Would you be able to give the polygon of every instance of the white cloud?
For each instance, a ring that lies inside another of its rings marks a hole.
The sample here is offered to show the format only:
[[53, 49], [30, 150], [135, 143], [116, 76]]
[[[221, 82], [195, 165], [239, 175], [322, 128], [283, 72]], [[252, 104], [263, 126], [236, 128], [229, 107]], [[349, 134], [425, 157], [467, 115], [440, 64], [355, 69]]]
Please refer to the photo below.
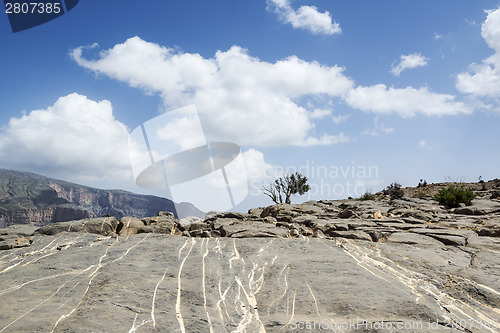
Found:
[[280, 177], [284, 174], [283, 170], [265, 161], [263, 153], [252, 148], [242, 153], [245, 164], [246, 172], [248, 180], [249, 192], [250, 195], [260, 195], [262, 187], [272, 182], [276, 179]]
[[443, 36], [441, 34], [435, 33], [434, 32], [433, 38], [436, 40], [443, 39]]
[[423, 67], [427, 65], [429, 59], [425, 57], [418, 53], [412, 53], [414, 54], [405, 55], [401, 55], [400, 57], [400, 61], [395, 67], [393, 64], [392, 68], [391, 73], [396, 76], [400, 76], [401, 72], [402, 72], [407, 69], [410, 69], [418, 67]]
[[489, 97], [500, 98], [500, 9], [492, 11], [487, 11], [487, 18], [482, 26], [482, 35], [489, 47], [495, 51], [493, 55], [485, 59], [479, 64], [472, 64], [467, 72], [460, 73], [457, 77], [456, 87], [459, 91], [481, 97]]
[[342, 115], [332, 116], [332, 118], [333, 122], [337, 125], [347, 120], [350, 116], [350, 114], [346, 114], [348, 115]]
[[420, 140], [418, 144], [419, 148], [426, 150], [434, 150], [440, 147], [438, 143], [433, 143], [426, 141], [428, 140], [423, 139], [421, 140]]
[[319, 138], [309, 137], [302, 143], [299, 145], [305, 147], [310, 146], [323, 145], [327, 145], [345, 143], [353, 141], [353, 139], [347, 136], [342, 132], [337, 135], [334, 136], [325, 134], [321, 137]]
[[384, 123], [379, 123], [378, 117], [375, 117], [374, 122], [374, 124], [372, 128], [368, 129], [361, 134], [365, 135], [376, 136], [383, 134], [389, 134], [394, 132], [394, 130], [392, 127], [388, 127], [383, 124]]
[[293, 56], [271, 63], [250, 56], [246, 50], [235, 45], [227, 51], [218, 51], [213, 58], [203, 58], [200, 54], [182, 53], [135, 37], [106, 51], [100, 53], [97, 60], [87, 60], [82, 54], [85, 49], [81, 47], [72, 51], [71, 55], [80, 66], [84, 67], [152, 93], [156, 92], [160, 93], [168, 110], [190, 104], [196, 105], [208, 139], [212, 141], [228, 141], [249, 146], [283, 146], [296, 145], [301, 146], [338, 143], [346, 140], [343, 135], [322, 134], [318, 137], [311, 137], [315, 119], [325, 116], [327, 112], [309, 108], [296, 104], [298, 99], [305, 96], [340, 97], [353, 87], [353, 81], [343, 75], [343, 68], [336, 66], [325, 66], [315, 62], [307, 62]]
[[268, 0], [268, 9], [274, 9], [281, 20], [292, 25], [295, 28], [307, 30], [314, 34], [325, 34], [329, 35], [338, 34], [342, 32], [339, 24], [333, 21], [329, 11], [321, 12], [314, 6], [302, 6], [295, 10], [291, 7], [290, 0]]
[[266, 162], [263, 153], [255, 149], [252, 148], [242, 153], [244, 159], [247, 176], [250, 181], [255, 180], [266, 181], [273, 180], [283, 175], [283, 172], [276, 167]]
[[312, 119], [321, 119], [327, 116], [331, 115], [332, 111], [327, 109], [314, 109], [310, 117]]
[[476, 24], [477, 24], [475, 20], [470, 20], [466, 18], [465, 21], [465, 22], [471, 26], [476, 26]]
[[127, 142], [128, 138], [127, 128], [113, 117], [111, 103], [106, 100], [96, 102], [78, 94], [74, 93], [58, 99], [54, 105], [42, 110], [35, 110], [19, 118], [11, 118], [8, 124], [0, 133], [0, 154], [3, 167], [27, 170], [40, 170], [47, 174], [59, 177], [69, 177], [76, 181], [91, 181], [102, 180], [121, 181], [130, 177], [130, 168]]
[[380, 114], [390, 114], [394, 113], [404, 117], [411, 117], [418, 113], [429, 116], [436, 115], [453, 115], [473, 112], [464, 103], [455, 101], [455, 95], [439, 94], [431, 92], [427, 87], [417, 89], [410, 87], [399, 89], [391, 87], [389, 88], [382, 84], [367, 87], [359, 86], [349, 91], [345, 98], [346, 102], [352, 107], [364, 111], [374, 112]]

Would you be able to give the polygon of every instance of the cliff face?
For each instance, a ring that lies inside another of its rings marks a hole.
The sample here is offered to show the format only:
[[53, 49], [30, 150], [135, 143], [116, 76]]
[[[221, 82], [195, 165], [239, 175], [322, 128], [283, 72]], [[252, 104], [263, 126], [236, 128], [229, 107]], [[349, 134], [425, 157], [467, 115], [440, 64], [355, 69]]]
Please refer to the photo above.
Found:
[[[105, 190], [88, 187], [28, 173], [0, 169], [0, 228], [13, 224], [42, 224], [109, 215], [119, 218], [126, 216], [141, 217], [155, 215], [160, 211], [175, 211], [175, 205], [171, 200], [154, 196], [140, 195], [120, 190]], [[204, 213], [200, 211], [190, 204], [184, 203], [177, 208], [178, 216], [183, 217], [188, 215], [204, 217]]]
[[0, 210], [0, 226], [4, 225], [5, 226], [13, 224], [42, 224], [50, 222], [60, 222], [78, 219], [88, 218], [92, 216], [89, 211], [83, 209], [76, 206], [69, 205], [67, 206], [51, 206], [44, 209], [29, 209], [7, 210]]

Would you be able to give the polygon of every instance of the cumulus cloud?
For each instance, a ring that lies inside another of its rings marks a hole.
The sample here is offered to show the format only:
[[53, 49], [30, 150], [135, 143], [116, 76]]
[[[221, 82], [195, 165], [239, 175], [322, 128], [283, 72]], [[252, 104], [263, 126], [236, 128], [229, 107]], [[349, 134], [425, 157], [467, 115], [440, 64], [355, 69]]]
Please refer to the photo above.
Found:
[[374, 112], [378, 114], [397, 114], [403, 117], [411, 117], [417, 114], [423, 114], [428, 116], [437, 115], [454, 115], [464, 113], [470, 113], [473, 111], [465, 104], [455, 100], [456, 96], [445, 94], [439, 94], [431, 92], [427, 87], [416, 89], [412, 87], [401, 89], [391, 87], [387, 88], [383, 83], [378, 85], [366, 87], [359, 86], [349, 91], [345, 98], [346, 102], [352, 107], [364, 111]]
[[482, 36], [489, 46], [495, 53], [491, 56], [485, 59], [479, 64], [472, 64], [467, 72], [460, 73], [457, 77], [456, 87], [459, 91], [481, 97], [487, 97], [500, 98], [500, 9], [490, 11], [487, 11], [487, 18], [482, 26]]
[[327, 116], [331, 115], [332, 111], [327, 109], [321, 109], [317, 108], [319, 109], [314, 109], [314, 110], [311, 115], [311, 118], [314, 119], [321, 119], [326, 117]]
[[314, 34], [324, 34], [329, 35], [338, 34], [342, 32], [339, 24], [333, 21], [329, 11], [321, 12], [314, 6], [300, 6], [297, 10], [293, 9], [290, 3], [290, 0], [267, 0], [268, 9], [273, 9], [283, 22], [291, 24], [294, 28], [308, 30]]
[[400, 76], [401, 72], [402, 72], [407, 69], [410, 69], [419, 67], [423, 67], [427, 65], [429, 59], [425, 57], [418, 53], [414, 53], [412, 54], [406, 55], [402, 55], [401, 54], [399, 63], [397, 65], [393, 65], [392, 68], [391, 73], [396, 76]]
[[247, 176], [250, 181], [268, 181], [273, 180], [283, 175], [283, 172], [273, 165], [266, 162], [263, 153], [253, 148], [251, 148], [242, 153], [244, 159]]
[[96, 181], [100, 180], [115, 181], [121, 181], [130, 177], [130, 168], [127, 143], [128, 137], [127, 128], [113, 117], [111, 104], [108, 100], [98, 101], [93, 101], [84, 96], [74, 93], [60, 98], [51, 106], [46, 109], [34, 110], [19, 118], [11, 118], [9, 122], [0, 132], [0, 154], [3, 167], [15, 168], [44, 171], [44, 173], [59, 177], [69, 176], [76, 181]]
[[184, 53], [145, 41], [138, 37], [134, 37], [99, 54], [97, 60], [88, 60], [83, 54], [86, 49], [82, 47], [77, 48], [71, 52], [73, 59], [81, 66], [142, 89], [148, 92], [160, 94], [167, 110], [190, 104], [196, 105], [208, 139], [234, 142], [245, 146], [289, 146], [328, 145], [347, 141], [343, 134], [320, 133], [318, 137], [311, 135], [315, 127], [314, 120], [328, 115], [325, 110], [299, 105], [297, 101], [302, 97], [313, 96], [341, 97], [355, 84], [343, 74], [344, 69], [338, 66], [325, 66], [313, 61], [308, 62], [293, 56], [272, 63], [250, 56], [246, 49], [235, 46], [226, 51], [218, 51], [213, 58], [205, 58], [198, 54]]

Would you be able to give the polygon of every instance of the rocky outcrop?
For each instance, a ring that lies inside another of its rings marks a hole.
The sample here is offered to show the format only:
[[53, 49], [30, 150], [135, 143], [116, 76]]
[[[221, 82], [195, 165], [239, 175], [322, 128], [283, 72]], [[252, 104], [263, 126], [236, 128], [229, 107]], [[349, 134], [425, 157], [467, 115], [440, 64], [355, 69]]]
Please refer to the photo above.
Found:
[[[318, 237], [353, 239], [377, 242], [396, 242], [410, 244], [426, 244], [439, 242], [444, 245], [456, 245], [467, 246], [469, 239], [477, 237], [500, 237], [500, 200], [475, 199], [472, 206], [453, 209], [447, 209], [432, 199], [407, 198], [403, 200], [387, 201], [361, 201], [351, 200], [307, 202], [299, 205], [279, 204], [264, 208], [252, 209], [248, 213], [220, 212], [211, 212], [203, 219], [192, 217], [177, 220], [171, 212], [159, 212], [158, 216], [142, 218], [124, 217], [118, 222], [115, 218], [96, 218], [49, 224], [39, 229], [36, 233], [54, 235], [63, 232], [89, 232], [107, 236], [123, 236], [144, 233], [155, 233], [181, 235], [189, 237], [216, 237], [247, 238], [262, 237], [285, 238]], [[463, 214], [469, 212], [481, 211], [483, 213]]]
[[0, 331], [107, 332], [311, 332], [498, 332], [500, 316], [500, 201], [483, 196], [473, 201], [471, 211], [479, 210], [485, 214], [465, 214], [459, 209], [447, 209], [429, 197], [374, 201], [313, 201], [298, 205], [283, 204], [253, 209], [246, 213], [209, 213], [204, 219], [192, 218], [177, 219], [167, 211], [151, 217], [97, 218], [51, 224], [38, 229], [9, 228], [1, 231], [0, 236], [11, 239], [18, 237], [30, 238], [32, 243], [29, 247], [3, 246], [9, 248], [0, 252], [0, 293], [3, 305], [0, 320]]
[[6, 250], [10, 249], [30, 246], [33, 242], [33, 237], [31, 236], [35, 233], [36, 229], [35, 227], [24, 226], [20, 225], [16, 225], [8, 228], [0, 229], [0, 250]]

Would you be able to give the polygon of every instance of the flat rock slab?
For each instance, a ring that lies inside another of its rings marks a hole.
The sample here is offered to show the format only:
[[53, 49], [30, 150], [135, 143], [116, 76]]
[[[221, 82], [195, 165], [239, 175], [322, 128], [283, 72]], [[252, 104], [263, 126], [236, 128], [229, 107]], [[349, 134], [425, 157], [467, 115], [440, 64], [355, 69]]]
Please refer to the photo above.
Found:
[[[486, 248], [485, 237], [468, 251], [445, 245], [424, 235], [410, 235], [428, 238], [436, 242], [421, 247], [397, 243], [376, 243], [349, 239], [277, 238], [252, 238], [242, 239], [220, 238], [192, 238], [161, 234], [142, 234], [114, 237], [83, 233], [63, 233], [58, 235], [34, 237], [34, 242], [30, 247], [2, 251], [0, 257], [0, 332], [300, 332], [325, 332], [325, 329], [305, 329], [306, 325], [341, 325], [329, 331], [346, 332], [407, 332], [393, 328], [381, 329], [380, 323], [414, 325], [408, 332], [432, 332], [451, 331], [444, 326], [452, 320], [458, 323], [461, 319], [498, 320], [500, 303], [500, 244], [491, 241]], [[359, 324], [353, 328], [348, 324], [354, 320]], [[467, 327], [472, 333], [485, 331]]]
[[387, 242], [392, 243], [400, 243], [414, 245], [416, 244], [421, 245], [432, 245], [439, 246], [444, 244], [434, 238], [424, 235], [417, 234], [411, 233], [406, 233], [394, 233], [388, 237]]

